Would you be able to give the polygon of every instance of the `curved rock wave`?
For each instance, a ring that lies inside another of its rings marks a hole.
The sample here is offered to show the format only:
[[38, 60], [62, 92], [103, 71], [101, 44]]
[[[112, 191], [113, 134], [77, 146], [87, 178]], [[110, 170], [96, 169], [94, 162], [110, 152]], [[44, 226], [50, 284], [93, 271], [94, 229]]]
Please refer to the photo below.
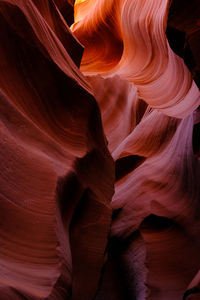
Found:
[[[93, 300], [162, 300], [195, 299], [199, 298], [200, 238], [200, 220], [199, 216], [200, 178], [199, 114], [200, 93], [193, 79], [196, 75], [190, 73], [183, 59], [173, 52], [165, 34], [167, 26], [170, 1], [166, 0], [97, 0], [57, 1], [41, 0], [0, 0], [0, 36], [2, 42], [0, 46], [0, 136], [0, 164], [1, 170], [0, 193], [0, 299], [5, 300], [15, 299], [40, 300]], [[75, 22], [69, 27], [73, 21], [73, 5]]]

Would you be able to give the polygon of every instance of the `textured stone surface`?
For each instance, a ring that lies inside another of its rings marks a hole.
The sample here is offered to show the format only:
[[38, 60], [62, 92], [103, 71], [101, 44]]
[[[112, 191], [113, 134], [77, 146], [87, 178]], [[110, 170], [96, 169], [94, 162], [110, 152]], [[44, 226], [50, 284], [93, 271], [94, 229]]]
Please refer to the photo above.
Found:
[[200, 103], [199, 80], [199, 1], [137, 0], [87, 0], [83, 1], [47, 0], [0, 0], [0, 215], [0, 300], [165, 300], [198, 299], [200, 280], [200, 213], [200, 114], [198, 108]]

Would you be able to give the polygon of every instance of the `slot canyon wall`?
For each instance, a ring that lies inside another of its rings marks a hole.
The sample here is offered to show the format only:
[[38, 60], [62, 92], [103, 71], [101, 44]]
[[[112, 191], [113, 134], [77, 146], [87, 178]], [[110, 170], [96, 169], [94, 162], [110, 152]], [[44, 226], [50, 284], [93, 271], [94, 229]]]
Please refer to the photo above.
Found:
[[200, 69], [200, 0], [76, 0], [0, 0], [0, 233], [0, 300], [200, 300]]

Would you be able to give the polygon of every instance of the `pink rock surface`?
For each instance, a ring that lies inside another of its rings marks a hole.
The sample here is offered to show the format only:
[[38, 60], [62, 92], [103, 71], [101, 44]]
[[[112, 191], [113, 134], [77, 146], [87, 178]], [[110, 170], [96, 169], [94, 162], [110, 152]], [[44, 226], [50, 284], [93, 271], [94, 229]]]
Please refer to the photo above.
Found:
[[72, 299], [90, 299], [95, 295], [105, 257], [105, 251], [111, 218], [111, 209], [109, 203], [113, 194], [114, 164], [106, 147], [106, 143], [102, 128], [100, 112], [87, 82], [76, 65], [81, 58], [82, 48], [73, 36], [53, 2], [37, 2], [37, 8], [32, 1], [13, 1], [0, 1], [1, 43], [0, 49], [1, 65], [0, 81], [1, 85], [1, 145], [0, 149], [1, 179], [0, 189], [1, 199], [1, 219], [0, 232], [1, 240], [0, 259], [1, 263], [0, 280], [0, 299], [64, 299], [72, 294]]
[[[166, 300], [199, 299], [200, 241], [200, 202], [200, 143], [200, 114], [198, 108], [200, 104], [200, 93], [183, 59], [173, 52], [165, 35], [170, 0], [97, 0], [72, 1], [56, 0], [0, 0], [0, 144], [0, 196], [0, 300], [43, 300]], [[74, 8], [74, 22], [70, 28], [73, 18], [73, 4]]]

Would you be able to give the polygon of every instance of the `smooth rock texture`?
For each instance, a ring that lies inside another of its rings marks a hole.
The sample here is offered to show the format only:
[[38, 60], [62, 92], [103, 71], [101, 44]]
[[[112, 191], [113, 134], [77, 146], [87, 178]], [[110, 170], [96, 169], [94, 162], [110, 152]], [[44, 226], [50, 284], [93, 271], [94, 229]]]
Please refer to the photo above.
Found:
[[0, 300], [163, 300], [200, 299], [200, 121], [199, 60], [200, 54], [199, 34], [200, 14], [198, 1], [140, 0], [0, 0], [0, 196]]
[[59, 11], [52, 1], [35, 1], [36, 5], [31, 1], [13, 1], [0, 1], [1, 44], [0, 48], [1, 66], [0, 78], [1, 90], [1, 145], [0, 149], [1, 179], [0, 183], [1, 205], [0, 213], [1, 217], [0, 234], [1, 238], [0, 259], [1, 263], [0, 280], [0, 299], [91, 299], [95, 295], [105, 257], [105, 250], [111, 222], [111, 209], [109, 204], [114, 190], [114, 164], [106, 146], [106, 140], [102, 129], [100, 112], [88, 83], [78, 69], [83, 49], [73, 36]]

